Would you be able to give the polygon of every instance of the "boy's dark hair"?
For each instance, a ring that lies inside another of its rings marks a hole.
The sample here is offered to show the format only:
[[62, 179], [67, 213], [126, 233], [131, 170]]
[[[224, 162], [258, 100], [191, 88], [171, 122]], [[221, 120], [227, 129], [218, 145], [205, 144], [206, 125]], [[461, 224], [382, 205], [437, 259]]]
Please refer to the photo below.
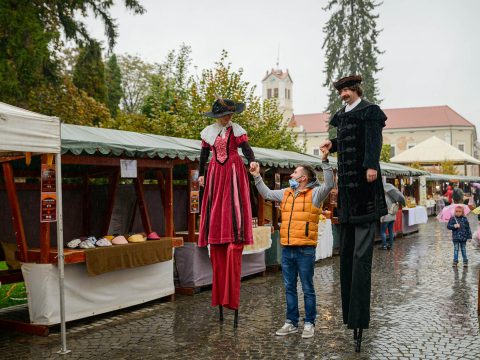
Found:
[[317, 179], [317, 177], [315, 169], [310, 165], [306, 164], [298, 165], [303, 169], [304, 175], [306, 175], [308, 179], [308, 183], [309, 183]]

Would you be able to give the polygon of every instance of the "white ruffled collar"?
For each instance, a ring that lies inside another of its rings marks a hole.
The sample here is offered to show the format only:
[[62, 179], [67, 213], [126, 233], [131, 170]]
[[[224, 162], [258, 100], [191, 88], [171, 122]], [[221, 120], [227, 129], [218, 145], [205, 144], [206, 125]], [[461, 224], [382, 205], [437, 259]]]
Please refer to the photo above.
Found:
[[212, 124], [208, 126], [202, 130], [200, 135], [202, 140], [203, 140], [210, 145], [213, 146], [218, 135], [225, 139], [227, 129], [232, 126], [233, 133], [235, 137], [238, 137], [246, 134], [246, 131], [239, 125], [230, 121], [225, 127], [217, 123]]

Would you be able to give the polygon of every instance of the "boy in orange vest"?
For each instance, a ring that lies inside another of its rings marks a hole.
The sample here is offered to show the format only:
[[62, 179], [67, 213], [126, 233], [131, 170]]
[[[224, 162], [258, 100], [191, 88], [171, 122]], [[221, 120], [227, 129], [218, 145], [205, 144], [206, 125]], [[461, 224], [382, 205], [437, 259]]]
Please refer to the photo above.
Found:
[[334, 186], [333, 171], [328, 161], [328, 152], [324, 152], [322, 166], [324, 173], [325, 183], [320, 185], [314, 169], [308, 165], [298, 166], [290, 176], [290, 187], [279, 190], [270, 190], [264, 183], [260, 175], [260, 169], [257, 163], [250, 172], [254, 176], [255, 184], [261, 196], [267, 200], [282, 202], [280, 207], [282, 218], [280, 233], [282, 248], [282, 271], [286, 293], [287, 310], [285, 324], [277, 331], [275, 335], [284, 336], [298, 331], [299, 313], [298, 305], [297, 286], [299, 276], [304, 294], [305, 312], [303, 338], [310, 338], [314, 336], [314, 328], [316, 316], [316, 299], [313, 281], [319, 217], [321, 213], [321, 204]]

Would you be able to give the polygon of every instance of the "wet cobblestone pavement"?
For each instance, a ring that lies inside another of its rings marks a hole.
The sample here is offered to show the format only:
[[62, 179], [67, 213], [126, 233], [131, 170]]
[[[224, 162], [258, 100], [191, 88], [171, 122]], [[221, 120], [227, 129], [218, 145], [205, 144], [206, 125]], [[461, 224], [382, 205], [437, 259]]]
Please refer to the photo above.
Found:
[[[314, 270], [319, 315], [317, 320], [315, 338], [302, 340], [300, 332], [286, 337], [278, 337], [273, 334], [283, 324], [285, 304], [281, 273], [276, 273], [243, 281], [242, 287], [239, 329], [233, 330], [233, 312], [226, 310], [224, 325], [217, 322], [217, 311], [209, 306], [210, 290], [193, 296], [177, 296], [177, 301], [170, 303], [156, 302], [96, 318], [68, 324], [68, 347], [73, 353], [66, 355], [58, 355], [60, 336], [54, 333], [45, 338], [13, 333], [0, 332], [0, 359], [13, 359], [260, 359], [480, 359], [480, 342], [477, 312], [477, 285], [480, 266], [480, 251], [467, 244], [470, 268], [452, 269], [453, 247], [446, 226], [431, 218], [428, 224], [421, 226], [420, 232], [397, 240], [393, 251], [375, 250], [373, 271], [371, 328], [365, 331], [361, 354], [355, 354], [352, 333], [343, 326], [341, 318], [338, 257], [321, 261]], [[303, 301], [300, 293], [300, 306], [303, 311]]]

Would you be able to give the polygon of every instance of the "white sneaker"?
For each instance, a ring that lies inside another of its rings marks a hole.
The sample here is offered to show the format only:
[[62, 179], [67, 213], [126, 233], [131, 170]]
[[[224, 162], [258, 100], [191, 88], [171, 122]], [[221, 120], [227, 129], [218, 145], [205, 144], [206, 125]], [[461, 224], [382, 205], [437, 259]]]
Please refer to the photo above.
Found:
[[276, 335], [280, 336], [284, 336], [290, 334], [298, 332], [298, 327], [296, 327], [292, 324], [290, 322], [286, 322], [283, 326], [283, 327], [276, 331]]
[[302, 334], [302, 338], [310, 338], [314, 336], [314, 325], [310, 323], [306, 322], [304, 325], [304, 329]]

